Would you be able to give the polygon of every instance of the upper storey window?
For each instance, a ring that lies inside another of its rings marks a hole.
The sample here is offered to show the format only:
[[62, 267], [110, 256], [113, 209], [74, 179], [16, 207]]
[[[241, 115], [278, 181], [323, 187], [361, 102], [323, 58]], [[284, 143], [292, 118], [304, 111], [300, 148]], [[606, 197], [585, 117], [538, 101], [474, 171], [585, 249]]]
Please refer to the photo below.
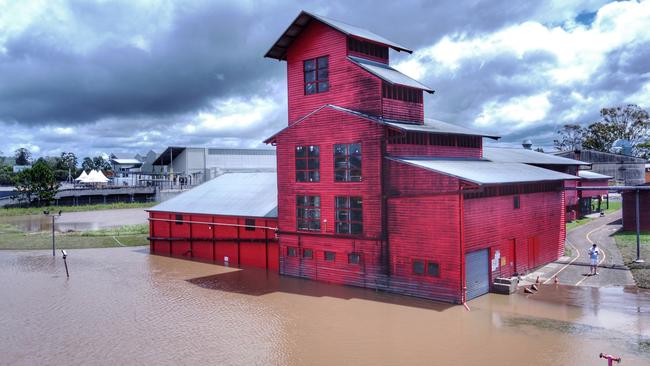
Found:
[[308, 145], [310, 146], [296, 146], [295, 158], [296, 174], [296, 182], [320, 182], [320, 176], [319, 172], [320, 168], [320, 151], [319, 146]]
[[351, 51], [383, 59], [388, 59], [388, 47], [379, 45], [372, 43], [364, 41], [359, 40], [354, 38], [348, 38], [348, 49]]
[[335, 181], [340, 182], [357, 182], [361, 181], [361, 143], [356, 143], [354, 144], [338, 144], [334, 145], [334, 165]]
[[304, 62], [304, 71], [305, 95], [307, 95], [329, 91], [329, 77], [328, 56], [324, 56], [318, 58], [306, 60]]
[[422, 104], [423, 101], [422, 90], [417, 89], [408, 87], [393, 85], [384, 82], [382, 85], [382, 98], [394, 99], [409, 102]]

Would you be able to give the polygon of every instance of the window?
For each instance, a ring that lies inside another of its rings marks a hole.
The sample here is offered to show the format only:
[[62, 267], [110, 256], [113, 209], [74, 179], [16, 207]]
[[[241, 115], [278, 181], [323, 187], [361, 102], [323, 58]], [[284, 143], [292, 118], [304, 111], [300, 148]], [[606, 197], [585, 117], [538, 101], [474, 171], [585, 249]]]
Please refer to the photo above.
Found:
[[421, 275], [424, 274], [425, 269], [425, 265], [424, 261], [420, 260], [413, 260], [412, 265], [414, 275], [415, 274]]
[[248, 218], [246, 219], [245, 220], [245, 230], [248, 231], [255, 231], [255, 219], [252, 219]]
[[423, 104], [423, 94], [422, 90], [409, 87], [394, 85], [383, 82], [382, 85], [382, 97], [384, 98], [404, 101], [409, 102]]
[[349, 37], [348, 40], [348, 49], [351, 51], [360, 53], [384, 59], [388, 59], [388, 47], [364, 41]]
[[358, 235], [362, 234], [363, 229], [362, 210], [362, 201], [361, 197], [347, 197], [336, 197], [335, 200], [336, 211], [335, 215], [336, 223], [336, 233]]
[[334, 147], [334, 165], [335, 181], [344, 182], [356, 182], [361, 181], [361, 143], [355, 143], [353, 144], [336, 144]]
[[348, 256], [348, 263], [351, 264], [360, 264], [360, 261], [361, 257], [360, 253], [349, 253]]
[[320, 196], [297, 196], [296, 206], [297, 230], [320, 231]]
[[513, 197], [513, 203], [514, 209], [519, 209], [520, 207], [520, 196], [517, 195]]
[[439, 263], [429, 262], [427, 264], [427, 275], [435, 277], [439, 277], [440, 273], [439, 272]]
[[176, 221], [175, 224], [178, 225], [182, 225], [183, 223], [183, 215], [181, 214], [176, 214], [175, 217]]
[[303, 248], [303, 258], [308, 259], [313, 259], [313, 249], [309, 249], [305, 248], [304, 250]]
[[324, 257], [325, 261], [329, 261], [331, 262], [335, 261], [335, 259], [336, 253], [334, 252], [329, 251], [325, 251], [324, 253]]
[[320, 177], [319, 171], [320, 167], [320, 159], [319, 146], [308, 145], [310, 146], [296, 146], [295, 155], [296, 181], [299, 182], [320, 182]]
[[328, 56], [305, 60], [303, 65], [304, 69], [305, 95], [307, 95], [329, 91], [329, 83]]
[[296, 257], [297, 255], [297, 251], [296, 247], [287, 247], [287, 256], [290, 257]]

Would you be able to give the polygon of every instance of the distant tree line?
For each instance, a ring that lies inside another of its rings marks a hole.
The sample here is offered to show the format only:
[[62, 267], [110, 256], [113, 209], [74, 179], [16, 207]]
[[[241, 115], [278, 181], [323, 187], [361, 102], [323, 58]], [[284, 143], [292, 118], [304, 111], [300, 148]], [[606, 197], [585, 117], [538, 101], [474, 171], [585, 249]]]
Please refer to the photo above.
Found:
[[624, 106], [604, 108], [600, 110], [600, 120], [585, 127], [577, 124], [566, 124], [557, 131], [557, 137], [554, 141], [555, 148], [562, 151], [567, 151], [583, 149], [605, 152], [611, 152], [615, 140], [627, 140], [633, 145], [632, 154], [645, 159], [650, 158], [650, 113], [637, 105], [629, 104]]
[[[71, 181], [79, 175], [82, 170], [100, 170], [107, 172], [113, 170], [109, 162], [101, 156], [84, 158], [79, 168], [79, 160], [73, 152], [63, 152], [58, 156], [50, 156], [40, 157], [34, 163], [30, 151], [25, 147], [17, 149], [14, 153], [13, 161], [6, 157], [5, 158], [0, 150], [0, 185], [13, 185], [18, 198], [21, 202], [29, 204], [36, 202], [43, 204], [50, 203], [54, 198], [62, 182]], [[14, 173], [13, 165], [30, 167]]]

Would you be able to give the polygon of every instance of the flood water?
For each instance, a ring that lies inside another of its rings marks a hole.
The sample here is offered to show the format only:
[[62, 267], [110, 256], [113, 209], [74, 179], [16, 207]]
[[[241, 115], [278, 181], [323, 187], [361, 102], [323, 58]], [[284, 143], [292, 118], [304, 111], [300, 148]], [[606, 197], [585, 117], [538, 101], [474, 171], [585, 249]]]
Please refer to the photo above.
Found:
[[471, 313], [462, 307], [354, 288], [330, 285], [276, 275], [259, 270], [242, 270], [147, 254], [149, 248], [70, 249], [68, 259], [71, 277], [66, 279], [62, 258], [53, 259], [46, 251], [0, 251], [0, 365], [97, 364], [111, 365], [160, 364], [259, 365], [393, 365], [416, 364], [435, 365], [601, 365], [607, 363], [597, 358], [600, 352], [612, 353], [623, 357], [623, 365], [650, 365], [650, 294], [618, 288], [601, 289], [546, 286], [536, 295], [487, 295], [469, 302]]
[[[55, 228], [56, 232], [87, 231], [126, 225], [144, 224], [147, 223], [147, 212], [141, 208], [125, 209], [101, 210], [82, 212], [74, 212], [64, 213], [55, 219]], [[52, 231], [52, 222], [51, 217], [44, 215], [26, 215], [24, 216], [0, 216], [0, 224], [10, 224], [25, 232]]]

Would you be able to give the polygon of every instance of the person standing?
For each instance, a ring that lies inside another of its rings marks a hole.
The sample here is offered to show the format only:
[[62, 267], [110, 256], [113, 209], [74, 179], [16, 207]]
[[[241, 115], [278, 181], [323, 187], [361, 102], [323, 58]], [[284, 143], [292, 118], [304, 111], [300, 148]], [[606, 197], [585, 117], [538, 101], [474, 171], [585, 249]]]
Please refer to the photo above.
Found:
[[588, 252], [590, 260], [590, 275], [596, 275], [598, 274], [597, 269], [600, 251], [596, 244], [594, 243], [592, 247], [588, 249]]

